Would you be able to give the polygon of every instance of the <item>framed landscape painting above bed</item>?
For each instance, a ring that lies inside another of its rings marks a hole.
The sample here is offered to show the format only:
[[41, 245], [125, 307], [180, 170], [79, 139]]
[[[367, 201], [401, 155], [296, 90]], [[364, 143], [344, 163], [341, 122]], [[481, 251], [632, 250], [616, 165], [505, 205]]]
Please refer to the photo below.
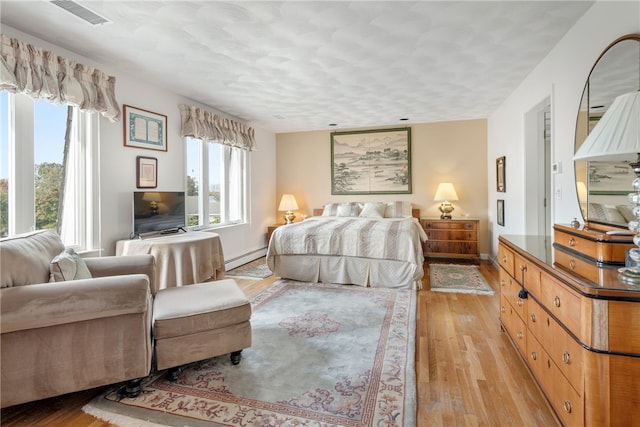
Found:
[[411, 194], [411, 128], [395, 128], [374, 130], [339, 132], [332, 132], [331, 137], [331, 194], [336, 195], [369, 194]]

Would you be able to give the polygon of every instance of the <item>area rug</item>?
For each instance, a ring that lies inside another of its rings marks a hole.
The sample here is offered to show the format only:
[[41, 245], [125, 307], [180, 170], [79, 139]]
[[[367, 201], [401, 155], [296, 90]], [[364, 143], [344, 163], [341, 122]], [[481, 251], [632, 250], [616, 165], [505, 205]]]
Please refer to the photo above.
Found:
[[226, 276], [231, 277], [244, 277], [264, 279], [272, 275], [273, 274], [267, 266], [265, 256], [255, 260], [231, 270], [226, 272]]
[[477, 266], [473, 265], [443, 264], [429, 264], [431, 291], [482, 294], [493, 295], [494, 291], [488, 284], [480, 272]]
[[161, 372], [146, 379], [143, 394], [134, 399], [117, 400], [117, 389], [110, 390], [93, 400], [82, 409], [86, 412], [120, 426], [304, 426], [333, 427], [414, 426], [416, 422], [415, 347], [416, 297], [415, 290], [377, 289], [345, 285], [318, 284], [279, 280], [252, 300], [252, 317], [253, 345], [242, 353], [243, 357], [240, 365], [232, 366], [227, 355], [187, 365], [176, 383], [169, 382]]

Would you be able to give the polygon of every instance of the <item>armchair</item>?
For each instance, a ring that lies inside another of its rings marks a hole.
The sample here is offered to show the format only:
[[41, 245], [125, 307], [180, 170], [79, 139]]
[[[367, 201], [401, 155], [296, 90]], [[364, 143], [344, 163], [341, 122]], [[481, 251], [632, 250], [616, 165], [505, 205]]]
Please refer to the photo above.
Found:
[[50, 261], [65, 249], [58, 235], [50, 231], [43, 231], [0, 240], [0, 307], [1, 407], [144, 377], [150, 373], [153, 350], [151, 338], [152, 299], [149, 282], [155, 280], [154, 257], [149, 255], [91, 258], [84, 259], [92, 278], [49, 283]]

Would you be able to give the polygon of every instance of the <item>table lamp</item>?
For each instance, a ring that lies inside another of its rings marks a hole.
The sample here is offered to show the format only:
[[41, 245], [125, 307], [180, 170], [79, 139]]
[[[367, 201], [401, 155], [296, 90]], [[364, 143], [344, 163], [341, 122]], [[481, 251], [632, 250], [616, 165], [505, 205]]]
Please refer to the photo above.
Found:
[[[633, 239], [634, 244], [640, 247], [640, 184], [640, 90], [618, 96], [590, 133], [574, 155], [573, 160], [606, 161], [621, 161], [628, 160], [631, 155], [637, 155], [637, 160], [629, 164], [636, 176], [632, 183], [633, 192], [628, 195], [629, 201], [635, 204], [633, 211], [636, 218], [629, 222], [628, 228], [636, 233]], [[629, 249], [629, 256], [635, 265], [619, 269], [619, 279], [627, 283], [640, 284], [640, 248]]]
[[292, 211], [297, 210], [298, 206], [294, 195], [290, 194], [283, 194], [282, 198], [280, 202], [278, 210], [286, 212], [284, 217], [286, 224], [290, 224], [296, 218]]
[[157, 192], [145, 192], [142, 198], [142, 200], [147, 201], [149, 201], [150, 208], [153, 215], [156, 215], [158, 212], [158, 207], [157, 202], [159, 202], [162, 200], [160, 194]]
[[434, 199], [434, 201], [440, 201], [442, 202], [439, 208], [441, 212], [440, 219], [452, 219], [451, 213], [454, 209], [454, 208], [449, 201], [457, 201], [458, 197], [454, 187], [452, 183], [439, 183]]

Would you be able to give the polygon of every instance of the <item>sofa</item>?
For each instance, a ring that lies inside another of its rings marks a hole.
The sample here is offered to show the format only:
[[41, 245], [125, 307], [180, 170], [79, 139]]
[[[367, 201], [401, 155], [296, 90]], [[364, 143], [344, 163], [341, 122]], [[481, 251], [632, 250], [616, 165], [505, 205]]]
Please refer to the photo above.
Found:
[[110, 384], [147, 377], [151, 370], [153, 347], [151, 334], [152, 308], [151, 284], [155, 281], [154, 257], [150, 255], [119, 257], [81, 258], [64, 246], [59, 236], [51, 231], [42, 231], [0, 240], [0, 299], [1, 407]]

